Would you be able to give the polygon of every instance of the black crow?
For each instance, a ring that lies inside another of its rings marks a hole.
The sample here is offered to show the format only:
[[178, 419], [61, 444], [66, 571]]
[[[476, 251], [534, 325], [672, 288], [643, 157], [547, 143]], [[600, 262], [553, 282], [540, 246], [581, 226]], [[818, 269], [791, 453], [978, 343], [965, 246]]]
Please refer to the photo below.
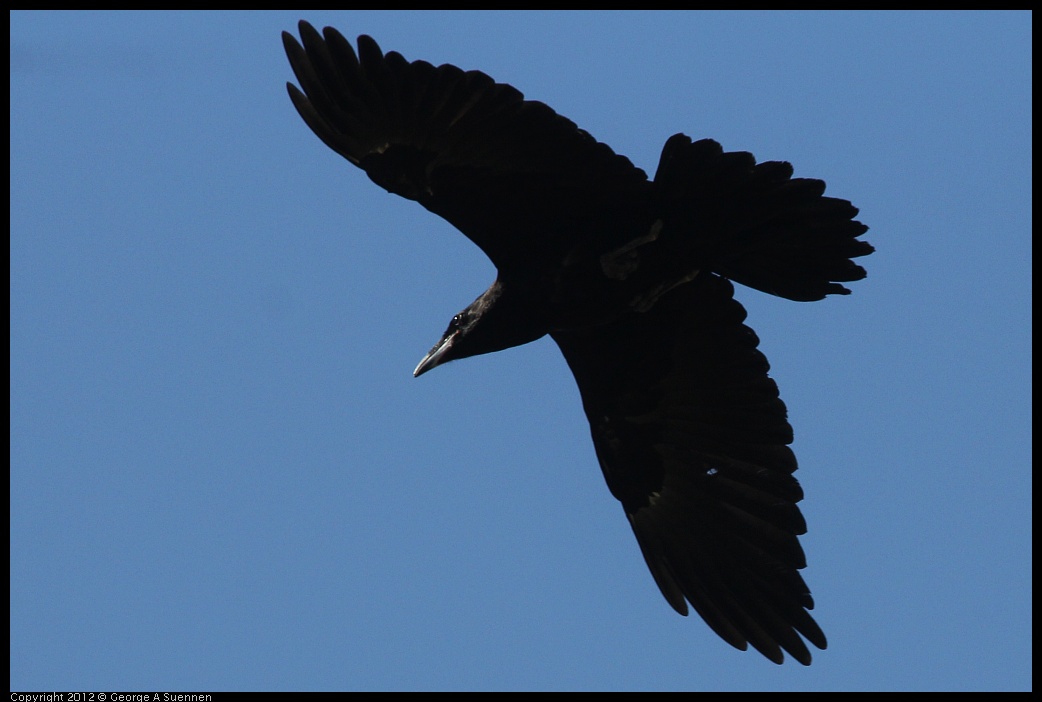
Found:
[[283, 32], [284, 47], [301, 88], [288, 84], [289, 96], [304, 121], [327, 146], [360, 168], [383, 189], [416, 201], [455, 226], [486, 253], [499, 272], [492, 286], [451, 321], [444, 335], [414, 370], [416, 376], [449, 361], [521, 345], [549, 334], [560, 348], [577, 381], [599, 462], [610, 491], [621, 503], [649, 568], [668, 604], [685, 616], [689, 605], [727, 642], [743, 651], [750, 645], [778, 664], [786, 651], [805, 666], [812, 659], [804, 640], [824, 650], [827, 638], [808, 612], [814, 602], [799, 572], [807, 564], [797, 537], [806, 532], [786, 410], [730, 281], [793, 300], [808, 301], [850, 292], [840, 283], [863, 279], [865, 271], [850, 260], [873, 252], [850, 201], [824, 196], [823, 181], [796, 177], [789, 162], [757, 162], [749, 152], [725, 152], [716, 141], [677, 134], [666, 141], [654, 179], [552, 109], [479, 72], [405, 59], [396, 52], [383, 53], [373, 38], [359, 36], [357, 50], [333, 28], [319, 32], [301, 21], [301, 43]]

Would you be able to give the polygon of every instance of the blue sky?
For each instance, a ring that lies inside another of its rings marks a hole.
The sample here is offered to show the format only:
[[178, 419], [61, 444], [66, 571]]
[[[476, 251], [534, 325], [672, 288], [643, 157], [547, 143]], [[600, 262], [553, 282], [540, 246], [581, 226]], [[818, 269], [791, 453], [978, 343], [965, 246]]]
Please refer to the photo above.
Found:
[[[11, 17], [11, 688], [23, 690], [616, 690], [1022, 690], [1031, 688], [1031, 18], [1030, 14], [315, 13], [195, 14], [12, 13]], [[492, 282], [494, 268], [466, 238], [414, 203], [389, 195], [320, 143], [295, 114], [283, 87], [292, 77], [278, 35], [302, 17], [428, 61], [477, 68], [547, 103], [652, 173], [665, 138], [678, 131], [793, 166], [859, 206], [876, 251], [853, 295], [810, 305], [738, 288], [790, 411], [806, 496], [808, 579], [830, 646], [807, 668], [734, 651], [696, 618], [678, 618], [657, 592], [621, 510], [602, 482], [573, 380], [551, 341], [447, 365], [415, 380], [410, 373], [453, 316]]]

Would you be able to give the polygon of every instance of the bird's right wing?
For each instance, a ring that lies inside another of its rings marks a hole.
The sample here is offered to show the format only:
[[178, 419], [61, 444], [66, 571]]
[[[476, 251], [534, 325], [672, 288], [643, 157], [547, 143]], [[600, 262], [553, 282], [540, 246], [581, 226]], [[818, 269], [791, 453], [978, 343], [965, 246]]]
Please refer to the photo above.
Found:
[[663, 595], [674, 609], [686, 615], [688, 602], [725, 641], [743, 650], [750, 644], [774, 662], [783, 662], [782, 648], [804, 665], [812, 658], [801, 637], [822, 649], [827, 639], [808, 612], [814, 602], [798, 571], [806, 565], [797, 536], [807, 531], [797, 504], [803, 493], [793, 474], [798, 464], [788, 445], [793, 437], [784, 406], [753, 331], [743, 324], [746, 312], [732, 296], [734, 286], [713, 274], [704, 274], [662, 296], [649, 311], [631, 313], [613, 324], [552, 333], [577, 380], [599, 462], [612, 494], [621, 501], [645, 559]]
[[389, 191], [419, 202], [457, 227], [484, 251], [497, 266], [524, 265], [571, 249], [577, 232], [597, 232], [597, 221], [617, 225], [621, 216], [632, 216], [634, 193], [646, 193], [651, 189], [644, 172], [541, 102], [525, 100], [521, 92], [478, 71], [464, 71], [452, 65], [435, 66], [423, 61], [408, 62], [396, 51], [384, 54], [373, 39], [360, 35], [357, 52], [337, 30], [327, 27], [321, 35], [305, 21], [299, 25], [303, 46], [289, 33], [283, 33], [284, 46], [301, 88], [288, 84], [289, 95], [304, 121], [329, 147], [365, 171], [372, 180]]

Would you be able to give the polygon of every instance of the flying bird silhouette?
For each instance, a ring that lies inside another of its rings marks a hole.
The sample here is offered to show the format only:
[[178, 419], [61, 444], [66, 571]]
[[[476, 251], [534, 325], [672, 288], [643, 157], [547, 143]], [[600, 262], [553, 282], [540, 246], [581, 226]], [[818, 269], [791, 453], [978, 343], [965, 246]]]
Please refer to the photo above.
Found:
[[776, 664], [784, 660], [783, 650], [805, 666], [812, 660], [805, 641], [824, 650], [827, 638], [809, 613], [814, 600], [799, 572], [807, 563], [797, 537], [806, 532], [786, 410], [730, 281], [793, 300], [808, 301], [849, 292], [841, 283], [863, 279], [865, 271], [850, 260], [873, 252], [850, 201], [824, 196], [823, 181], [796, 177], [789, 162], [757, 162], [749, 152], [725, 152], [716, 141], [677, 134], [666, 140], [654, 179], [552, 109], [479, 72], [406, 59], [362, 35], [355, 49], [339, 32], [299, 23], [302, 42], [283, 32], [284, 46], [300, 88], [287, 84], [292, 102], [313, 133], [387, 191], [414, 200], [457, 227], [491, 259], [499, 274], [488, 290], [452, 319], [445, 333], [414, 370], [416, 377], [446, 362], [528, 343], [549, 334], [560, 348], [578, 384], [600, 466], [609, 489], [622, 505], [647, 564], [666, 601], [683, 616], [690, 605], [721, 638], [742, 651], [750, 645]]

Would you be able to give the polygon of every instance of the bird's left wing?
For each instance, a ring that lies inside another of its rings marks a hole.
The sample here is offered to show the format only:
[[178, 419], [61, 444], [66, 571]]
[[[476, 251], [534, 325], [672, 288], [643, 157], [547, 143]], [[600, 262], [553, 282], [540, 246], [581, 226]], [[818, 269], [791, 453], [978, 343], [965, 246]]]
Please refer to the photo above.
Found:
[[687, 614], [686, 600], [724, 640], [743, 650], [750, 644], [774, 662], [783, 662], [782, 648], [804, 665], [812, 658], [800, 636], [821, 649], [826, 645], [825, 636], [806, 610], [813, 608], [812, 596], [798, 572], [806, 563], [797, 536], [807, 531], [797, 504], [803, 493], [793, 474], [798, 465], [790, 448], [792, 429], [754, 332], [743, 324], [746, 312], [732, 297], [732, 283], [713, 274], [703, 274], [660, 298], [648, 312], [634, 312], [610, 325], [552, 333], [577, 380], [598, 458], [610, 490], [622, 503], [646, 561], [665, 598], [680, 614]]
[[423, 61], [409, 62], [396, 52], [384, 53], [372, 38], [360, 35], [357, 52], [341, 34], [328, 26], [321, 35], [310, 25], [302, 21], [299, 26], [303, 46], [289, 33], [282, 33], [285, 49], [301, 88], [288, 84], [289, 95], [304, 121], [328, 146], [365, 171], [372, 180], [389, 191], [419, 202], [457, 227], [486, 253], [497, 267], [530, 265], [562, 254], [574, 247], [576, 232], [596, 232], [599, 220], [610, 226], [633, 211], [634, 193], [645, 194], [651, 189], [644, 172], [541, 102], [526, 100], [518, 90], [477, 71], [464, 71], [452, 65], [435, 66]]

